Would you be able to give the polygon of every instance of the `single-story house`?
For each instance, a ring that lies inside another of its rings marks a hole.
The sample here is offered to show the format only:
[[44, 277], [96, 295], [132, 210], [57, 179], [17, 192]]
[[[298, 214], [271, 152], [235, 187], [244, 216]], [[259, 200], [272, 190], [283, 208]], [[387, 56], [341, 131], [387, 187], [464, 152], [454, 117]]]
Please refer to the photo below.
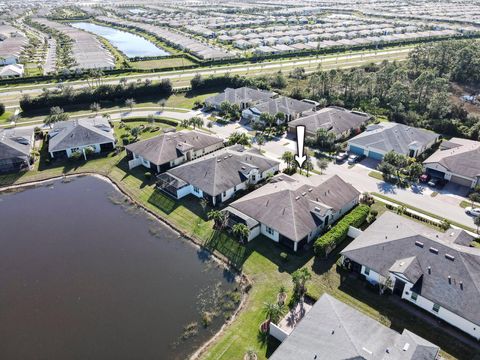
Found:
[[451, 140], [442, 142], [439, 149], [423, 162], [424, 167], [429, 174], [436, 177], [443, 178], [451, 182], [472, 188], [480, 184], [480, 142], [461, 138], [452, 138]]
[[126, 148], [127, 155], [130, 160], [129, 165], [130, 169], [141, 165], [157, 174], [179, 165], [215, 151], [224, 147], [223, 140], [219, 137], [196, 131], [183, 130], [178, 132], [166, 133], [152, 138], [127, 145]]
[[243, 223], [250, 227], [249, 241], [261, 234], [296, 251], [317, 237], [329, 225], [334, 223], [341, 217], [358, 204], [360, 192], [351, 185], [336, 175], [328, 177], [318, 175], [306, 178], [297, 174], [290, 176], [281, 174], [271, 179], [269, 183], [235, 201], [226, 209], [230, 214], [230, 227], [237, 223]]
[[347, 150], [352, 153], [363, 155], [376, 160], [382, 160], [384, 155], [391, 151], [414, 158], [420, 155], [426, 150], [433, 146], [439, 139], [440, 135], [428, 130], [391, 122], [385, 122], [367, 126], [366, 131], [356, 136], [348, 141]]
[[263, 102], [277, 95], [274, 92], [246, 87], [241, 87], [236, 89], [230, 88], [226, 88], [223, 92], [211, 97], [207, 98], [205, 102], [206, 107], [210, 108], [214, 108], [220, 111], [222, 102], [227, 102], [233, 105], [234, 104], [238, 105], [241, 110], [248, 108], [260, 102]]
[[475, 239], [463, 230], [449, 229], [444, 233], [394, 213], [386, 212], [349, 244], [341, 253], [343, 263], [352, 271], [362, 275], [371, 283], [389, 287], [395, 294], [459, 329], [480, 340], [480, 305], [478, 301], [480, 294], [480, 249], [468, 246]]
[[304, 114], [306, 115], [289, 123], [288, 132], [295, 136], [296, 134], [296, 127], [300, 125], [305, 127], [305, 133], [307, 137], [315, 137], [318, 129], [322, 128], [336, 135], [337, 140], [348, 138], [349, 136], [359, 134], [362, 128], [372, 117], [364, 112], [352, 111], [340, 107], [332, 106], [310, 113]]
[[[400, 333], [383, 325], [359, 311], [327, 294], [323, 294], [293, 330], [283, 341], [271, 356], [269, 360], [330, 360], [363, 359], [381, 360], [386, 359], [419, 360], [438, 360], [439, 347], [406, 329]], [[270, 334], [282, 340], [282, 330], [273, 329], [271, 324]]]
[[34, 145], [34, 129], [30, 127], [26, 128], [18, 127], [19, 128], [5, 129], [0, 129], [0, 172], [11, 172], [30, 168], [31, 163], [31, 152]]
[[86, 159], [86, 151], [89, 150], [95, 153], [99, 153], [103, 151], [109, 151], [114, 149], [116, 141], [113, 130], [108, 121], [102, 118], [83, 118], [73, 120], [58, 122], [54, 124], [48, 135], [49, 141], [48, 146], [48, 150], [52, 158], [59, 158], [66, 157], [70, 158], [75, 153], [81, 153]]
[[205, 198], [212, 205], [218, 205], [230, 199], [239, 192], [245, 190], [250, 186], [264, 180], [270, 175], [278, 173], [280, 163], [252, 151], [245, 151], [243, 147], [235, 146], [217, 151], [209, 155], [174, 168], [158, 176], [158, 187], [169, 194], [178, 199], [190, 194], [200, 198]]
[[23, 77], [24, 75], [24, 65], [22, 64], [11, 64], [13, 65], [9, 65], [2, 67], [0, 67], [0, 79], [14, 78]]
[[259, 103], [254, 106], [242, 111], [242, 118], [248, 121], [258, 122], [262, 113], [267, 113], [273, 116], [277, 115], [279, 113], [283, 113], [285, 116], [285, 122], [289, 122], [300, 117], [305, 113], [314, 110], [316, 106], [312, 103], [282, 96], [277, 98], [271, 99], [261, 103]]

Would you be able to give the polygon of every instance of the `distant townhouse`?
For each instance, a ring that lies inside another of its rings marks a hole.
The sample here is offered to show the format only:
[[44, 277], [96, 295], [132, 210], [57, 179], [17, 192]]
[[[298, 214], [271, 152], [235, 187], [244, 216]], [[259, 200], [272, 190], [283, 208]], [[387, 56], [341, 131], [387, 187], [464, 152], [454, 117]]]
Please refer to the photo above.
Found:
[[280, 162], [272, 160], [252, 151], [246, 151], [241, 147], [235, 146], [230, 148], [219, 150], [209, 155], [170, 170], [158, 176], [158, 187], [178, 199], [190, 194], [208, 200], [210, 204], [216, 206], [232, 198], [240, 191], [245, 191], [248, 187], [266, 179], [270, 175], [278, 174]]
[[468, 246], [475, 239], [463, 230], [450, 229], [443, 233], [394, 213], [386, 212], [361, 234], [356, 238], [341, 252], [343, 263], [354, 272], [360, 274], [372, 284], [382, 284], [391, 288], [394, 294], [476, 338], [480, 340], [480, 305], [478, 301], [480, 294], [480, 249]]
[[310, 113], [304, 114], [306, 115], [289, 123], [288, 132], [293, 135], [296, 135], [296, 126], [305, 126], [305, 133], [307, 137], [315, 137], [318, 129], [324, 129], [335, 134], [337, 139], [338, 140], [348, 138], [349, 136], [358, 134], [361, 132], [361, 128], [371, 119], [371, 116], [365, 113], [354, 111], [350, 111], [344, 108], [332, 106]]
[[442, 142], [439, 149], [423, 162], [426, 171], [432, 176], [442, 178], [454, 183], [472, 188], [480, 184], [480, 142], [476, 141], [459, 138], [452, 138], [451, 140]]
[[224, 144], [221, 138], [196, 131], [183, 130], [179, 132], [167, 133], [145, 140], [133, 143], [126, 146], [126, 150], [129, 161], [129, 168], [131, 169], [140, 165], [156, 173], [159, 173], [217, 150], [223, 148]]
[[34, 132], [33, 128], [26, 128], [18, 127], [20, 128], [6, 129], [0, 129], [0, 172], [13, 172], [28, 169], [31, 164], [31, 152], [34, 145]]
[[386, 122], [367, 126], [366, 130], [348, 141], [347, 150], [352, 153], [363, 155], [376, 160], [382, 160], [384, 155], [391, 151], [414, 158], [419, 156], [426, 150], [432, 147], [439, 139], [439, 135], [431, 131], [424, 129], [412, 127], [398, 123]]
[[211, 97], [207, 98], [205, 102], [206, 107], [213, 108], [220, 110], [222, 102], [226, 102], [238, 105], [241, 110], [251, 107], [260, 102], [263, 102], [277, 95], [273, 92], [246, 87], [242, 87], [240, 88], [226, 88], [223, 92]]
[[[314, 359], [323, 360], [365, 359], [376, 360], [394, 359], [399, 360], [437, 360], [439, 353], [439, 347], [410, 331], [405, 329], [400, 333], [385, 326], [359, 311], [327, 294], [323, 294], [288, 336], [280, 345], [271, 356], [269, 360], [310, 360]], [[271, 329], [271, 334], [279, 334]]]
[[261, 234], [296, 251], [317, 237], [329, 225], [333, 223], [358, 204], [360, 192], [336, 175], [331, 177], [315, 176], [308, 178], [298, 175], [289, 176], [284, 174], [280, 174], [272, 179], [269, 183], [235, 201], [226, 209], [230, 214], [230, 227], [239, 222], [245, 224], [250, 228], [249, 241]]
[[14, 65], [9, 65], [1, 67], [0, 68], [0, 79], [18, 78], [24, 76], [24, 65], [22, 64], [12, 64]]
[[54, 124], [48, 135], [49, 139], [48, 150], [52, 158], [69, 158], [76, 153], [81, 153], [86, 159], [86, 152], [91, 151], [94, 153], [99, 153], [105, 151], [110, 151], [114, 149], [116, 141], [113, 130], [107, 120], [102, 118], [84, 118], [59, 122]]
[[287, 97], [277, 97], [279, 98], [270, 99], [264, 102], [256, 104], [256, 105], [247, 109], [242, 112], [242, 117], [246, 120], [254, 122], [258, 122], [262, 113], [267, 113], [274, 116], [280, 113], [285, 114], [285, 122], [289, 122], [303, 116], [303, 114], [314, 110], [316, 106], [313, 103], [302, 101]]

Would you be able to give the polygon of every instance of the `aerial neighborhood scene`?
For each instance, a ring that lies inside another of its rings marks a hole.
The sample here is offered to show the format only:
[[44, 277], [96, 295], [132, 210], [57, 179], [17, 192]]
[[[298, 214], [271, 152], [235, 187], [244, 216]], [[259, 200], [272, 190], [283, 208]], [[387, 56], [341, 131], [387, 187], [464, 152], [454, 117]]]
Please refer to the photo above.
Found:
[[202, 0], [102, 1], [0, 0], [0, 359], [13, 360], [125, 359], [220, 360], [443, 360], [480, 360], [480, 2], [461, 0], [308, 0]]

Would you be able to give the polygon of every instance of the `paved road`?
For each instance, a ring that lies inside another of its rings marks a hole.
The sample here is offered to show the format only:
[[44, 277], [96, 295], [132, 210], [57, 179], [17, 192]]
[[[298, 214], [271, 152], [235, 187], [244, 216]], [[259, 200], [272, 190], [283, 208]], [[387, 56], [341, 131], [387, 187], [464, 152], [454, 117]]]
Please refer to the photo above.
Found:
[[[233, 65], [210, 68], [201, 68], [197, 69], [156, 73], [139, 74], [124, 76], [128, 81], [149, 80], [156, 81], [154, 80], [170, 79], [176, 86], [180, 85], [184, 86], [191, 78], [197, 74], [204, 76], [215, 75], [222, 75], [228, 73], [234, 73], [250, 75], [257, 75], [274, 72], [280, 70], [289, 70], [295, 67], [303, 67], [307, 69], [315, 69], [320, 63], [324, 69], [353, 67], [372, 62], [379, 62], [383, 60], [401, 60], [406, 58], [411, 48], [399, 48], [382, 51], [375, 51], [334, 56], [330, 55], [326, 56], [312, 57], [310, 59], [274, 61], [263, 63], [244, 65]], [[50, 84], [43, 84], [29, 85], [0, 89], [0, 102], [4, 103], [11, 108], [17, 106], [18, 100], [23, 95], [27, 94], [31, 96], [35, 96], [41, 94], [43, 89], [46, 88], [51, 90], [56, 88], [58, 84], [52, 83]], [[89, 86], [86, 81], [79, 80], [66, 83], [75, 89], [84, 88]], [[104, 84], [119, 84], [121, 77], [117, 78], [106, 78], [101, 82]]]

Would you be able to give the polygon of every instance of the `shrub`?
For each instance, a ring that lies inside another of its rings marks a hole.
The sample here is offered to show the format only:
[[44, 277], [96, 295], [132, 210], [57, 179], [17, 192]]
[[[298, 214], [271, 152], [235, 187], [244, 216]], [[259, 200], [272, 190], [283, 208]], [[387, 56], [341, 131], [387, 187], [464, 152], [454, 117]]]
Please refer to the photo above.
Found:
[[5, 112], [5, 105], [2, 103], [0, 103], [0, 116], [2, 116]]
[[288, 260], [288, 254], [284, 252], [281, 252], [280, 255], [280, 259], [281, 257], [282, 261], [287, 262]]
[[315, 255], [325, 257], [337, 246], [347, 238], [348, 232], [350, 226], [359, 227], [365, 222], [370, 211], [370, 208], [366, 205], [359, 205], [349, 213], [327, 232], [317, 239], [314, 244]]
[[145, 179], [150, 180], [152, 177], [152, 173], [150, 172], [145, 172], [144, 175]]

